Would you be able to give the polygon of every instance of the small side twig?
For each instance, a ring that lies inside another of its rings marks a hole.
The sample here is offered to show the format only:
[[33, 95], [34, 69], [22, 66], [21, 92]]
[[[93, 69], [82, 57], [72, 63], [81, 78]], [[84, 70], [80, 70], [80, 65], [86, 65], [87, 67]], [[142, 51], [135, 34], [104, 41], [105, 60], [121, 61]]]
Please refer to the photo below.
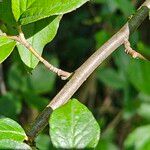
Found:
[[146, 58], [136, 51], [132, 49], [130, 43], [128, 39], [126, 39], [124, 43], [125, 48], [125, 52], [131, 56], [131, 57], [144, 60], [148, 60]]
[[70, 73], [55, 67], [43, 58], [32, 46], [25, 38], [23, 32], [22, 33], [21, 28], [19, 28], [19, 35], [17, 36], [6, 36], [9, 38], [14, 40], [18, 42], [27, 48], [37, 59], [41, 62], [51, 71], [55, 73], [59, 76], [60, 76], [62, 80], [66, 80], [67, 79], [71, 76], [72, 73]]

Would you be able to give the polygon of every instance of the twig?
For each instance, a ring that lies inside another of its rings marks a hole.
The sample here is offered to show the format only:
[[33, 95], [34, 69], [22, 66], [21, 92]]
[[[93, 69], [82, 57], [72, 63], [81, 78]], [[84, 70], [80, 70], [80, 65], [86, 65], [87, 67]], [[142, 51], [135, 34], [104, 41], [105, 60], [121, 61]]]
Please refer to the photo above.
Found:
[[124, 43], [125, 48], [125, 52], [131, 56], [131, 57], [136, 58], [143, 59], [144, 60], [148, 60], [146, 58], [136, 51], [132, 49], [129, 41], [128, 40], [127, 38]]
[[6, 36], [9, 38], [18, 42], [27, 48], [37, 59], [41, 62], [51, 71], [55, 73], [59, 76], [60, 76], [62, 80], [64, 80], [68, 79], [71, 75], [72, 73], [67, 72], [55, 67], [43, 58], [32, 46], [25, 38], [23, 32], [22, 33], [21, 28], [19, 28], [19, 35], [17, 36]]
[[3, 71], [2, 64], [0, 64], [0, 91], [2, 95], [5, 95], [6, 93], [6, 88], [3, 76]]
[[29, 138], [30, 141], [34, 140], [34, 139], [39, 132], [48, 124], [49, 115], [51, 114], [52, 110], [54, 110], [67, 102], [78, 89], [82, 84], [91, 74], [98, 66], [120, 46], [123, 44], [129, 35], [135, 31], [148, 15], [149, 11], [149, 8], [146, 6], [142, 6], [137, 12], [124, 26], [124, 27], [109, 40], [100, 48], [80, 67], [77, 70], [73, 75], [71, 79], [68, 82], [61, 90], [52, 100], [48, 105], [44, 111], [38, 116], [33, 125], [27, 134]]

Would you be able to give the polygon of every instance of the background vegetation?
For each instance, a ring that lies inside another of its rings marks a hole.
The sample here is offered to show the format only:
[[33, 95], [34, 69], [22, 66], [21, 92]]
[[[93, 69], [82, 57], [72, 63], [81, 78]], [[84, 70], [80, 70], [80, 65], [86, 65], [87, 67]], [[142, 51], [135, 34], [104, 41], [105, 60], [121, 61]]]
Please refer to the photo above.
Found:
[[[121, 47], [98, 68], [73, 97], [78, 98], [83, 103], [92, 111], [101, 127], [101, 139], [96, 149], [109, 150], [125, 149], [146, 150], [150, 150], [150, 67], [150, 63], [147, 61], [136, 60], [125, 54], [124, 47]], [[72, 71], [78, 68], [87, 58], [122, 26], [127, 21], [127, 17], [133, 14], [138, 6], [143, 2], [140, 0], [93, 0], [75, 11], [64, 16], [61, 22], [57, 35], [52, 43], [48, 44], [45, 48], [43, 56], [53, 64], [68, 71]], [[32, 72], [22, 62], [16, 49], [7, 60], [3, 64], [3, 73], [5, 84], [7, 91], [2, 91], [0, 97], [0, 117], [6, 116], [17, 121], [26, 129], [27, 129], [39, 113], [64, 85], [66, 81], [62, 81], [54, 74], [50, 72], [40, 63]], [[147, 18], [139, 30], [132, 35], [131, 40], [132, 47], [148, 58], [150, 58], [150, 30], [148, 30], [150, 23]], [[36, 139], [38, 148], [44, 150], [53, 148], [48, 135], [48, 129], [45, 129]]]

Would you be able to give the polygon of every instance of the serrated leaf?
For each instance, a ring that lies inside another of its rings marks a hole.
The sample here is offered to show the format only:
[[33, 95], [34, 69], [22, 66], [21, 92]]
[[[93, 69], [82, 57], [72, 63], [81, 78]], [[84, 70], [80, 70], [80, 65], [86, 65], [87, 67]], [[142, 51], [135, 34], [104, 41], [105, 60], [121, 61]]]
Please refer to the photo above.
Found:
[[16, 42], [12, 40], [7, 38], [8, 37], [0, 36], [0, 63], [1, 63], [10, 55], [14, 48], [16, 44]]
[[28, 145], [24, 143], [12, 140], [11, 140], [5, 139], [7, 140], [0, 140], [0, 149], [7, 149], [12, 150], [10, 149], [15, 150], [22, 150], [20, 149], [25, 150], [31, 150], [31, 147]]
[[7, 118], [3, 118], [1, 119], [0, 120], [0, 140], [7, 139], [15, 140], [18, 141], [22, 141], [26, 139], [27, 137], [23, 129], [18, 123], [11, 119]]
[[22, 25], [24, 24], [28, 24], [44, 18], [51, 16], [57, 15], [61, 15], [72, 11], [76, 9], [82, 5], [89, 0], [54, 0], [34, 0], [26, 1], [28, 0], [19, 1], [21, 0], [12, 0], [12, 7], [13, 13], [17, 21], [19, 20]]
[[100, 136], [100, 129], [98, 124], [92, 114], [87, 108], [86, 106], [85, 106], [75, 99], [73, 99], [68, 102], [68, 103], [61, 107], [57, 109], [53, 112], [49, 121], [50, 127], [50, 134], [53, 145], [57, 148], [63, 148], [68, 149], [73, 148], [77, 149], [90, 148], [95, 148], [98, 143]]
[[[60, 19], [61, 21], [61, 16], [57, 16], [53, 17], [47, 18], [31, 24], [24, 26], [23, 27], [23, 31], [24, 33], [26, 38], [31, 45], [37, 50], [39, 54], [43, 54], [42, 53], [44, 46], [54, 38], [57, 32], [59, 25]], [[31, 68], [35, 68], [39, 61], [31, 52], [22, 45], [18, 45], [17, 48], [18, 46], [19, 53], [23, 62], [29, 67]]]

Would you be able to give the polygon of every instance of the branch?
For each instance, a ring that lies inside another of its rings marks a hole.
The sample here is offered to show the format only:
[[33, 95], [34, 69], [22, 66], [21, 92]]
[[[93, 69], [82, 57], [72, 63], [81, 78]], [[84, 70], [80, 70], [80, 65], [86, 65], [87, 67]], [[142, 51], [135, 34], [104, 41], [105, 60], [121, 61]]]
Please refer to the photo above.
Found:
[[55, 73], [59, 76], [60, 76], [62, 80], [64, 80], [68, 79], [71, 75], [72, 73], [67, 72], [62, 70], [55, 67], [43, 58], [32, 46], [25, 38], [23, 32], [22, 33], [21, 28], [19, 28], [19, 36], [6, 36], [9, 38], [18, 42], [27, 48], [37, 59], [41, 62], [51, 71]]
[[38, 116], [33, 125], [27, 134], [31, 143], [34, 139], [41, 130], [48, 124], [48, 120], [50, 115], [52, 112], [52, 111], [66, 103], [78, 89], [83, 83], [100, 64], [109, 56], [120, 46], [123, 44], [124, 44], [125, 40], [129, 38], [130, 33], [132, 33], [135, 31], [148, 15], [149, 9], [146, 4], [146, 6], [142, 6], [137, 12], [116, 34], [101, 47], [82, 65], [77, 69], [71, 78], [68, 82], [61, 90], [52, 100], [39, 116]]

